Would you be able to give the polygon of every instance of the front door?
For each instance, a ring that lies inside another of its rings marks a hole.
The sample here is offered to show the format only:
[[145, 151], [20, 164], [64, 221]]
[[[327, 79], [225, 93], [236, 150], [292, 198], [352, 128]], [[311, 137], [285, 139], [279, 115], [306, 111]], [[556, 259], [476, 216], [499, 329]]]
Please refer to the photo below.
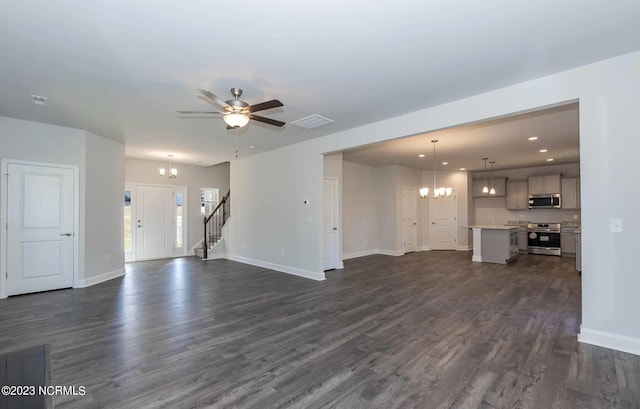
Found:
[[148, 186], [139, 185], [136, 189], [136, 218], [134, 224], [136, 231], [136, 259], [140, 260], [173, 257], [175, 241], [174, 222], [173, 191], [172, 187]]
[[431, 250], [455, 250], [457, 241], [457, 201], [455, 192], [449, 197], [440, 197], [436, 199], [431, 198]]
[[74, 237], [75, 211], [74, 207], [75, 187], [75, 172], [73, 168], [63, 167], [14, 164], [9, 163], [8, 167], [7, 202], [7, 294], [12, 295], [72, 287], [74, 267]]
[[339, 259], [338, 212], [338, 184], [337, 179], [324, 178], [323, 211], [323, 226], [324, 248], [324, 270], [334, 269], [339, 267]]
[[415, 188], [403, 187], [403, 218], [404, 226], [403, 230], [404, 234], [404, 252], [407, 253], [416, 251], [417, 225], [417, 192]]

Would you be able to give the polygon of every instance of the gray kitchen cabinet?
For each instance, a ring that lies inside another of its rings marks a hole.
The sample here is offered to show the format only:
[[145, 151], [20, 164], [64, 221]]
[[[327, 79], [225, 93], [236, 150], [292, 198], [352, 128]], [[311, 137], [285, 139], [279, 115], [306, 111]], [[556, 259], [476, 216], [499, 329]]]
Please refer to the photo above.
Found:
[[509, 181], [506, 186], [506, 205], [507, 209], [512, 210], [523, 210], [528, 209], [528, 185], [527, 181]]
[[562, 227], [561, 234], [561, 249], [562, 255], [575, 256], [576, 252], [576, 227]]
[[562, 191], [561, 192], [561, 209], [580, 209], [580, 182], [579, 178], [563, 178], [561, 182]]
[[561, 192], [561, 179], [560, 175], [546, 175], [542, 176], [530, 176], [528, 179], [528, 195], [549, 194], [557, 194]]
[[520, 230], [518, 233], [518, 246], [520, 251], [528, 251], [528, 233], [525, 228]]
[[[472, 193], [473, 197], [502, 197], [506, 196], [506, 178], [493, 178], [493, 186], [496, 192], [495, 196], [488, 193], [483, 193], [482, 191], [485, 184], [485, 178], [482, 179], [474, 179], [472, 183]], [[492, 182], [490, 176], [487, 180], [487, 185], [490, 189]]]

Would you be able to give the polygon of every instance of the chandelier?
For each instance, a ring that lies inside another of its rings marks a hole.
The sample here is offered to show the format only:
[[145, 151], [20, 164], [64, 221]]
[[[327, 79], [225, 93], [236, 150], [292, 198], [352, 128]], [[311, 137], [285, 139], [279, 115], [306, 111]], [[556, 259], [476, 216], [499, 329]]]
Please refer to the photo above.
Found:
[[[168, 154], [169, 160], [169, 174], [166, 176], [169, 178], [176, 178], [178, 173], [177, 169], [172, 167], [172, 159], [174, 155], [170, 154]], [[160, 176], [164, 177], [166, 174], [166, 169], [164, 168], [160, 168], [159, 171]]]

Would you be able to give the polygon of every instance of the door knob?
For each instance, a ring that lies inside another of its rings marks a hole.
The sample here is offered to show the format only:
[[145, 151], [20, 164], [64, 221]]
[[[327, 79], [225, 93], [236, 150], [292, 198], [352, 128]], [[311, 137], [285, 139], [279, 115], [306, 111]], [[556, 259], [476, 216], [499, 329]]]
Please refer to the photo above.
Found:
[[333, 227], [334, 232], [336, 229], [337, 231], [337, 227]]
[[138, 225], [138, 228], [144, 227], [142, 225]]
[[63, 233], [59, 235], [61, 236], [65, 236], [69, 237], [72, 236], [72, 233]]

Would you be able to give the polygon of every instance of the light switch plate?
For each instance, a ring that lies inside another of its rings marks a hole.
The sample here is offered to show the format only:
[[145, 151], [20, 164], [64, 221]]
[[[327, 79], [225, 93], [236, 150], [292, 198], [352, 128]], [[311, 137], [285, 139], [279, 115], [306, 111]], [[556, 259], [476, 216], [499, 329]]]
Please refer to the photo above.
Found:
[[610, 231], [616, 233], [624, 232], [623, 231], [623, 224], [622, 219], [611, 219], [610, 222]]

